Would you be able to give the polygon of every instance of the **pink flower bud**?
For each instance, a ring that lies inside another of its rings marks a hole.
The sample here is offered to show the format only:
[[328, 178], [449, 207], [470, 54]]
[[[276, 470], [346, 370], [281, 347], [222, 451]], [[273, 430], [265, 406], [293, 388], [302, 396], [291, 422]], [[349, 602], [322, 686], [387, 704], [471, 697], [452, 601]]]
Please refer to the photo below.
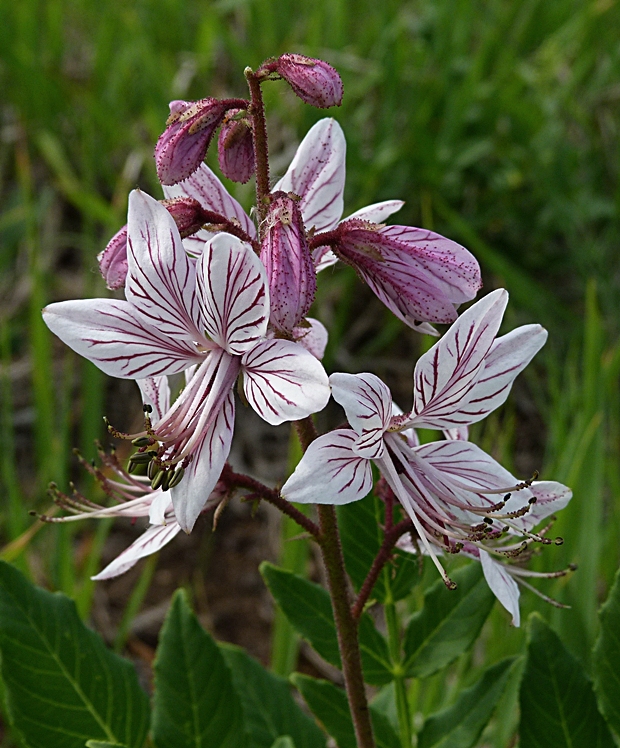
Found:
[[221, 128], [218, 141], [218, 157], [220, 168], [225, 176], [235, 182], [246, 183], [254, 173], [255, 164], [252, 131], [250, 123], [245, 117], [237, 119], [233, 118], [244, 110], [230, 110], [227, 115]]
[[340, 106], [343, 94], [343, 86], [341, 78], [335, 69], [324, 61], [307, 57], [297, 54], [286, 54], [277, 59], [273, 72], [276, 72], [290, 84], [294, 92], [306, 103], [319, 108], [328, 108], [332, 106]]
[[337, 256], [348, 264], [352, 265], [383, 303], [404, 322], [415, 328], [420, 328], [420, 322], [451, 323], [457, 316], [455, 307], [474, 298], [482, 284], [479, 264], [470, 252], [460, 245], [442, 236], [423, 229], [405, 226], [387, 226], [353, 218], [341, 223], [333, 233], [338, 239], [329, 243]]
[[291, 334], [304, 317], [313, 302], [316, 290], [316, 274], [306, 237], [302, 218], [297, 202], [283, 192], [275, 192], [266, 219], [267, 229], [261, 245], [261, 259], [265, 265], [269, 286], [271, 303], [270, 322], [279, 330]]
[[190, 197], [179, 197], [161, 201], [171, 215], [174, 219], [182, 239], [190, 236], [200, 230], [205, 222], [203, 215], [204, 212], [202, 207], [198, 201]]
[[231, 106], [231, 100], [223, 101], [212, 98], [206, 98], [195, 102], [176, 101], [170, 102], [170, 115], [166, 124], [166, 129], [160, 137], [155, 148], [155, 157], [158, 176], [163, 185], [173, 185], [190, 176], [198, 167], [204, 158], [211, 140], [225, 113]]
[[128, 268], [127, 263], [127, 225], [125, 225], [112, 237], [103, 251], [99, 253], [97, 257], [99, 264], [100, 271], [109, 289], [116, 289], [124, 286]]
[[[99, 264], [100, 271], [109, 289], [117, 289], [124, 286], [127, 273], [127, 224], [114, 235], [105, 248], [97, 257]], [[187, 197], [183, 197], [160, 201], [162, 202], [174, 219], [182, 238], [186, 238], [200, 230], [204, 222], [202, 206], [195, 199]]]

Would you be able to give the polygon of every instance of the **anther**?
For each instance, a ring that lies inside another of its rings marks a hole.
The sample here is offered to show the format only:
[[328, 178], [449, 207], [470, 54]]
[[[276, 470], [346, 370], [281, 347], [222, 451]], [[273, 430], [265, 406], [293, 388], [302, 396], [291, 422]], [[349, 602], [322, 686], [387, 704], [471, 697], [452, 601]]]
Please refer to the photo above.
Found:
[[143, 406], [143, 410], [144, 412], [149, 414], [153, 412], [153, 410], [152, 406], [148, 404], [144, 404]]
[[487, 525], [491, 525], [493, 524], [493, 520], [489, 517], [484, 517], [483, 520]]
[[166, 474], [164, 470], [160, 470], [151, 481], [151, 488], [154, 490], [158, 489], [162, 484]]
[[553, 542], [554, 542], [555, 545], [558, 546], [562, 545], [564, 541], [562, 537], [556, 537]]
[[153, 480], [160, 468], [158, 462], [154, 460], [151, 460], [148, 465], [147, 472], [147, 476], [149, 480]]
[[152, 442], [151, 438], [147, 436], [141, 436], [132, 440], [132, 445], [139, 448], [149, 446]]
[[537, 501], [537, 497], [533, 496], [528, 501], [529, 504], [532, 505], [536, 503]]
[[578, 569], [578, 565], [574, 563], [572, 563], [568, 565], [568, 569], [571, 571], [575, 571]]
[[169, 488], [170, 480], [173, 474], [171, 470], [168, 470], [164, 472], [164, 477], [161, 483], [161, 489], [165, 492], [169, 490]]
[[131, 455], [129, 459], [130, 465], [131, 463], [138, 464], [148, 464], [152, 459], [154, 455], [148, 452], [138, 452]]
[[452, 580], [446, 577], [444, 580], [445, 585], [448, 589], [449, 590], [453, 591], [457, 589], [457, 584]]
[[168, 485], [170, 489], [178, 485], [181, 481], [184, 475], [185, 470], [182, 466], [173, 473]]

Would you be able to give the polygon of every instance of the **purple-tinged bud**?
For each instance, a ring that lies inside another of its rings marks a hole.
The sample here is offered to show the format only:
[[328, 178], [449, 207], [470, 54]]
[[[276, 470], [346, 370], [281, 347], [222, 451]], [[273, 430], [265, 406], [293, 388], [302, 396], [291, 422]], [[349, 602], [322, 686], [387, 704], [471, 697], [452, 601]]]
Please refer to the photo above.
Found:
[[231, 110], [227, 113], [221, 128], [218, 141], [218, 157], [220, 168], [225, 176], [235, 182], [246, 183], [254, 173], [255, 162], [252, 129], [244, 110]]
[[182, 239], [192, 235], [200, 230], [205, 222], [203, 209], [198, 201], [190, 197], [178, 197], [161, 201], [171, 215], [174, 219]]
[[338, 72], [330, 65], [324, 61], [297, 54], [285, 54], [276, 60], [274, 66], [266, 65], [289, 83], [296, 94], [306, 103], [319, 108], [327, 108], [341, 105], [343, 93], [343, 84]]
[[270, 292], [271, 308], [270, 321], [278, 330], [291, 334], [305, 316], [314, 299], [316, 288], [316, 274], [306, 237], [301, 213], [296, 201], [282, 192], [275, 192], [266, 219], [267, 228], [261, 246], [261, 259], [266, 269]]
[[100, 271], [109, 289], [117, 289], [124, 286], [128, 268], [127, 263], [127, 225], [125, 225], [112, 237], [103, 251], [99, 253], [97, 257], [99, 264]]
[[213, 98], [207, 98], [194, 102], [189, 102], [177, 100], [170, 103], [170, 115], [166, 124], [166, 129], [160, 137], [155, 148], [155, 157], [158, 176], [163, 185], [173, 185], [188, 177], [197, 169], [204, 158], [211, 140], [228, 109], [239, 104], [239, 100], [220, 100]]
[[423, 229], [405, 226], [387, 226], [353, 218], [341, 223], [333, 233], [329, 243], [335, 254], [346, 263], [352, 265], [383, 303], [404, 322], [415, 329], [427, 330], [420, 322], [451, 323], [457, 318], [456, 306], [474, 298], [482, 284], [479, 264], [470, 252], [460, 245], [442, 236]]
[[[99, 268], [108, 288], [113, 290], [124, 287], [128, 269], [127, 260], [127, 225], [124, 225], [111, 239], [104, 250], [98, 254]], [[186, 197], [165, 200], [161, 202], [167, 209], [174, 219], [182, 238], [186, 238], [199, 231], [204, 223], [202, 206], [196, 199]]]

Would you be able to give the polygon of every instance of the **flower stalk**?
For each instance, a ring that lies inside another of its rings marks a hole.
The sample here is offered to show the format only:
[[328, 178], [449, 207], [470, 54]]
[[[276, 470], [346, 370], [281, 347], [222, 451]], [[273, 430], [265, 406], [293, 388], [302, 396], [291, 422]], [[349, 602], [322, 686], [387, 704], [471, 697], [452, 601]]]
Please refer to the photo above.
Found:
[[253, 128], [257, 208], [259, 221], [259, 237], [262, 238], [263, 228], [263, 222], [266, 216], [270, 193], [267, 132], [264, 106], [260, 81], [251, 68], [247, 67], [244, 72], [249, 87], [251, 98], [249, 112], [252, 118]]

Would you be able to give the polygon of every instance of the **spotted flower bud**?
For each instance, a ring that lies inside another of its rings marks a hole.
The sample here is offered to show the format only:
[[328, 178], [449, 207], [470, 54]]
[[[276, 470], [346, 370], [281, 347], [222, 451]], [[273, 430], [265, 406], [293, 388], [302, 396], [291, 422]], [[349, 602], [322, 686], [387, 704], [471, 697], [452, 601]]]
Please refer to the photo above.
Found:
[[[104, 250], [98, 255], [98, 259], [100, 271], [109, 289], [117, 289], [124, 286], [127, 274], [127, 227], [125, 224], [111, 239]], [[202, 217], [203, 209], [195, 199], [186, 197], [160, 201], [173, 217], [183, 239], [190, 236], [200, 230], [204, 221]]]
[[276, 72], [290, 84], [294, 92], [306, 103], [319, 108], [328, 108], [332, 106], [340, 106], [343, 94], [343, 84], [338, 72], [330, 65], [324, 61], [297, 54], [283, 54], [276, 62], [273, 72]]
[[176, 101], [170, 102], [170, 115], [166, 124], [166, 129], [159, 139], [155, 149], [155, 157], [158, 176], [163, 185], [173, 185], [188, 177], [197, 169], [204, 158], [211, 140], [226, 112], [232, 106], [247, 103], [239, 100], [220, 100], [212, 98], [207, 98], [194, 102]]
[[271, 303], [270, 323], [279, 330], [291, 334], [305, 316], [314, 299], [316, 288], [316, 274], [306, 237], [301, 213], [296, 201], [291, 197], [282, 192], [275, 192], [266, 219], [267, 228], [261, 246], [261, 259], [266, 269], [269, 286]]
[[336, 241], [330, 242], [334, 252], [345, 263], [352, 265], [378, 297], [396, 316], [414, 328], [419, 328], [421, 322], [450, 323], [457, 318], [455, 307], [474, 298], [481, 285], [480, 268], [473, 255], [460, 245], [442, 236], [420, 228], [394, 225], [387, 226], [356, 218], [351, 218], [341, 223], [335, 231]]
[[220, 168], [225, 176], [235, 182], [246, 183], [254, 172], [255, 163], [252, 130], [247, 117], [243, 117], [243, 110], [230, 110], [226, 116], [220, 131], [218, 142], [218, 156]]

